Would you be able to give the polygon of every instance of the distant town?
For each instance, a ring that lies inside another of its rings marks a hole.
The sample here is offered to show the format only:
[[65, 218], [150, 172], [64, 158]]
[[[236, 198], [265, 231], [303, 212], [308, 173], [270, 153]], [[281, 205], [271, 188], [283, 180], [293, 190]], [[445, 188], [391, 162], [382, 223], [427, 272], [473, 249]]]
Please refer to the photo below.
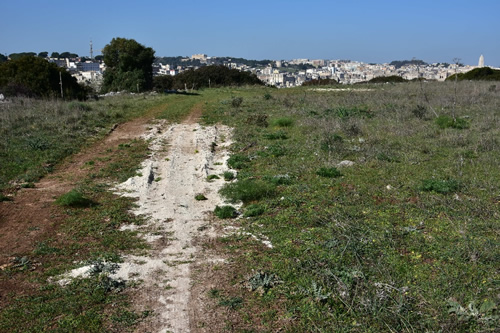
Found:
[[[158, 57], [153, 65], [153, 76], [168, 75], [174, 76], [184, 71], [210, 65], [222, 65], [230, 68], [253, 73], [266, 84], [280, 88], [301, 86], [305, 82], [320, 79], [330, 79], [342, 84], [353, 84], [368, 81], [376, 77], [397, 76], [407, 80], [419, 79], [442, 81], [454, 74], [467, 72], [478, 67], [484, 67], [484, 59], [481, 54], [477, 66], [465, 65], [458, 62], [452, 63], [436, 63], [428, 64], [420, 60], [406, 61], [395, 61], [383, 64], [365, 63], [357, 61], [342, 60], [306, 59], [280, 60], [248, 60], [240, 58], [218, 57], [211, 57], [204, 54], [196, 54], [189, 57]], [[47, 57], [47, 60], [67, 69], [79, 82], [98, 86], [106, 67], [100, 55], [94, 58], [82, 58], [78, 57], [61, 58]]]

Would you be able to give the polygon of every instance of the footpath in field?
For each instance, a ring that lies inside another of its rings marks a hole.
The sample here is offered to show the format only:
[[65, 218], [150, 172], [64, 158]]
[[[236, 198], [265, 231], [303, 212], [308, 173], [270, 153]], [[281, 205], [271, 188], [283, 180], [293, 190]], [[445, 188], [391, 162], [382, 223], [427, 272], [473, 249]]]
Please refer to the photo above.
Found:
[[224, 126], [200, 126], [192, 116], [181, 124], [169, 125], [162, 123], [156, 125], [145, 135], [151, 142], [152, 155], [144, 162], [140, 174], [117, 186], [116, 191], [122, 195], [137, 198], [137, 207], [134, 213], [147, 216], [146, 225], [138, 226], [132, 225], [122, 227], [139, 231], [151, 244], [151, 249], [145, 256], [127, 256], [114, 276], [130, 281], [141, 281], [133, 295], [136, 311], [152, 310], [154, 314], [141, 323], [137, 331], [173, 332], [177, 333], [190, 332], [190, 318], [193, 314], [190, 308], [191, 268], [194, 261], [198, 264], [202, 261], [216, 261], [216, 258], [207, 258], [196, 244], [216, 236], [215, 228], [210, 222], [211, 213], [215, 207], [223, 202], [218, 193], [224, 182], [223, 178], [208, 180], [209, 175], [219, 175], [225, 171], [228, 153], [225, 148], [229, 145], [230, 129]]

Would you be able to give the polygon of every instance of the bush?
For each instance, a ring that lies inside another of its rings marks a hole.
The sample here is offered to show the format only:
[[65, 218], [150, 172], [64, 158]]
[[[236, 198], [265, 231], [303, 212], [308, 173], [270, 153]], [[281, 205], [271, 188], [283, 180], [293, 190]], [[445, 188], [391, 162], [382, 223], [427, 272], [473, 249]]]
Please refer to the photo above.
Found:
[[216, 206], [214, 213], [217, 217], [223, 219], [234, 218], [237, 216], [237, 212], [235, 208], [233, 206], [229, 206], [227, 205], [225, 206]]
[[233, 202], [241, 201], [245, 203], [261, 199], [261, 198], [273, 196], [275, 192], [275, 186], [271, 184], [262, 181], [249, 179], [245, 179], [234, 183], [226, 184], [220, 191], [221, 194]]
[[246, 121], [247, 124], [254, 125], [261, 127], [266, 127], [269, 125], [268, 124], [267, 120], [268, 116], [263, 114], [255, 114], [249, 116]]
[[434, 192], [442, 194], [447, 194], [455, 192], [460, 189], [460, 184], [457, 180], [453, 179], [439, 180], [441, 179], [427, 179], [422, 181], [422, 185], [420, 186], [420, 190], [430, 192]]
[[323, 167], [316, 172], [316, 174], [322, 177], [330, 178], [334, 178], [342, 176], [341, 172], [336, 168], [334, 167], [327, 168]]
[[60, 196], [56, 201], [56, 204], [63, 206], [70, 207], [78, 207], [82, 208], [87, 207], [94, 205], [93, 201], [84, 197], [82, 193], [74, 189], [69, 192]]
[[241, 97], [236, 97], [232, 99], [231, 104], [234, 107], [240, 107], [243, 101], [243, 98]]
[[206, 196], [200, 193], [195, 195], [195, 200], [200, 201], [202, 201], [207, 200]]
[[413, 115], [419, 119], [424, 119], [427, 113], [427, 109], [426, 107], [421, 105], [417, 105], [412, 111]]
[[230, 181], [234, 179], [235, 178], [235, 174], [233, 172], [229, 171], [225, 171], [223, 174], [224, 180], [226, 181]]
[[335, 133], [326, 133], [320, 144], [320, 148], [325, 151], [332, 151], [340, 145], [341, 145], [343, 141], [343, 137]]
[[252, 204], [247, 207], [244, 213], [244, 217], [253, 217], [258, 216], [264, 213], [265, 209], [261, 206], [256, 204]]
[[294, 123], [293, 119], [285, 117], [281, 118], [279, 118], [272, 121], [273, 126], [284, 127], [291, 127]]
[[230, 157], [227, 162], [228, 166], [233, 169], [240, 169], [244, 168], [246, 163], [251, 161], [250, 160], [247, 156], [236, 154]]
[[439, 128], [444, 129], [448, 128], [461, 129], [465, 129], [469, 128], [469, 124], [468, 121], [462, 118], [453, 118], [450, 116], [444, 115], [442, 115], [438, 117], [435, 121]]

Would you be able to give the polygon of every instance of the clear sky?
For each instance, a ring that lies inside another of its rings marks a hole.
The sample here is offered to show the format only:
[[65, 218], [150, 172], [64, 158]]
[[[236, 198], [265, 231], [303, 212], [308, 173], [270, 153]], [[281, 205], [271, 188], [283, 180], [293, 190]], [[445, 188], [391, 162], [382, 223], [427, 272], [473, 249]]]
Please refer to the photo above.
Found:
[[95, 55], [115, 37], [131, 38], [155, 50], [157, 56], [190, 56], [201, 52], [211, 56], [226, 56], [259, 59], [287, 60], [297, 58], [322, 59], [346, 59], [379, 63], [416, 58], [429, 62], [453, 62], [453, 58], [460, 58], [463, 64], [477, 65], [480, 54], [484, 55], [486, 65], [500, 67], [500, 0], [431, 0], [310, 0], [306, 1], [290, 0], [219, 0], [133, 1], [115, 0], [59, 1], [19, 0], [13, 1], [1, 0], [0, 5], [0, 54], [24, 52], [70, 52], [85, 56], [89, 56], [89, 41], [93, 41]]

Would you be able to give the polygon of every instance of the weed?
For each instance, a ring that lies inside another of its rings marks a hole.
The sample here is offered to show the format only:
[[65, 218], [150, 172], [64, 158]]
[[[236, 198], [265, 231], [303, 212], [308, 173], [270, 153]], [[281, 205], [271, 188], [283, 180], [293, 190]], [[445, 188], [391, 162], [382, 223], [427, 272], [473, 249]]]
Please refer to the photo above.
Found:
[[423, 119], [426, 117], [427, 113], [427, 109], [426, 107], [421, 105], [417, 105], [413, 110], [412, 108], [412, 113], [415, 117], [419, 119]]
[[460, 189], [460, 184], [457, 180], [453, 179], [426, 179], [421, 182], [420, 190], [429, 192], [431, 191], [442, 194], [447, 194], [455, 192]]
[[250, 160], [248, 157], [240, 154], [234, 154], [232, 155], [231, 155], [227, 162], [227, 164], [230, 168], [235, 169], [241, 169], [245, 167]]
[[243, 101], [243, 98], [241, 97], [236, 97], [231, 100], [231, 105], [236, 108], [240, 107]]
[[261, 127], [266, 127], [269, 125], [268, 124], [267, 120], [268, 116], [264, 114], [255, 114], [247, 117], [246, 122], [247, 124], [254, 125]]
[[280, 130], [273, 132], [264, 134], [264, 138], [268, 139], [269, 140], [279, 140], [279, 139], [283, 140], [288, 139], [288, 137], [287, 133], [281, 130]]
[[268, 100], [272, 99], [272, 95], [268, 93], [267, 92], [264, 96], [265, 101], [266, 100]]
[[435, 123], [437, 124], [439, 128], [444, 129], [448, 128], [461, 129], [466, 129], [470, 127], [470, 126], [467, 120], [462, 118], [454, 118], [450, 116], [445, 115], [441, 115], [435, 119]]
[[56, 254], [61, 252], [61, 249], [48, 245], [46, 241], [42, 241], [37, 244], [35, 249], [33, 250], [33, 254], [37, 255], [41, 255]]
[[208, 200], [206, 199], [208, 198], [204, 195], [200, 193], [195, 195], [195, 200], [200, 201]]
[[265, 211], [264, 207], [260, 205], [256, 204], [252, 204], [247, 206], [244, 213], [244, 217], [255, 217], [263, 214]]
[[60, 197], [56, 199], [55, 203], [62, 206], [71, 207], [75, 207], [82, 208], [89, 207], [95, 205], [95, 203], [91, 200], [87, 198], [79, 191], [75, 189], [74, 189], [69, 192], [60, 196]]
[[241, 307], [242, 307], [243, 301], [244, 300], [240, 297], [229, 297], [227, 298], [221, 298], [219, 301], [219, 305], [227, 307], [231, 309], [231, 310], [235, 310]]
[[344, 119], [352, 117], [368, 118], [372, 118], [373, 117], [373, 113], [369, 111], [368, 107], [363, 106], [359, 107], [358, 106], [355, 106], [351, 107], [338, 107], [334, 109], [329, 109], [325, 110], [325, 114], [328, 115], [333, 115], [339, 118]]
[[292, 183], [292, 181], [291, 177], [287, 174], [282, 174], [284, 175], [278, 175], [268, 178], [267, 178], [269, 182], [275, 185], [288, 185]]
[[229, 171], [225, 171], [223, 174], [224, 180], [227, 181], [233, 181], [231, 180], [235, 179], [235, 174], [233, 172]]
[[278, 118], [273, 120], [272, 123], [273, 126], [282, 127], [289, 127], [293, 126], [294, 122], [293, 118], [283, 117], [282, 118]]
[[227, 184], [219, 191], [222, 195], [234, 202], [242, 201], [243, 203], [247, 203], [258, 200], [264, 198], [274, 196], [275, 192], [275, 186], [266, 182], [258, 180], [249, 179], [245, 179], [237, 182]]
[[323, 167], [316, 171], [316, 174], [322, 177], [330, 178], [334, 178], [342, 176], [342, 174], [337, 168], [333, 167], [325, 168], [327, 167]]
[[210, 181], [208, 182], [218, 179], [219, 179], [221, 178], [217, 175], [214, 174], [212, 175], [207, 176], [207, 181]]
[[216, 206], [214, 213], [218, 218], [223, 219], [234, 218], [238, 216], [236, 209], [232, 206], [224, 205], [226, 206]]
[[322, 139], [320, 145], [321, 150], [329, 151], [340, 150], [338, 149], [342, 147], [342, 144], [344, 140], [342, 136], [336, 133], [326, 133]]
[[283, 282], [273, 273], [271, 273], [260, 271], [250, 277], [248, 281], [248, 285], [250, 290], [254, 291], [258, 291], [261, 295], [267, 292], [272, 288], [277, 285]]
[[388, 153], [381, 152], [376, 155], [376, 158], [381, 161], [391, 162], [400, 162], [399, 158], [395, 156], [387, 154]]

